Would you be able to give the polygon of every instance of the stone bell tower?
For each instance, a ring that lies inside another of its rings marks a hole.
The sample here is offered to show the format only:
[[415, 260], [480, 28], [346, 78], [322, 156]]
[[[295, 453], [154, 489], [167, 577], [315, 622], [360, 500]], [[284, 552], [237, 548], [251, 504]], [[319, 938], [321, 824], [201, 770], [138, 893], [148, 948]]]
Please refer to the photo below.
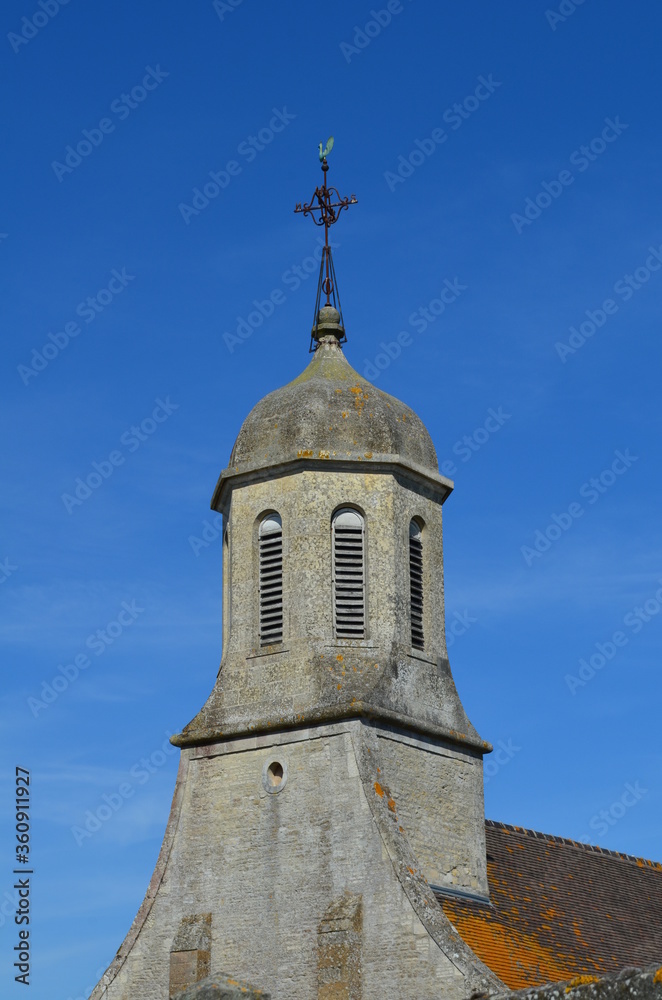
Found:
[[172, 742], [181, 748], [181, 761], [170, 819], [158, 863], [142, 906], [115, 959], [92, 995], [93, 1000], [162, 1000], [220, 969], [255, 983], [277, 1000], [376, 1000], [388, 993], [405, 998], [449, 997], [457, 1000], [501, 985], [448, 923], [434, 892], [487, 897], [482, 770], [482, 755], [492, 749], [477, 734], [464, 712], [451, 675], [444, 636], [442, 506], [454, 486], [439, 473], [434, 446], [421, 420], [404, 404], [373, 386], [352, 369], [343, 353], [344, 327], [327, 291], [327, 304], [317, 309], [312, 360], [296, 379], [262, 399], [247, 416], [214, 493], [212, 507], [223, 514], [223, 655], [215, 685], [204, 707]]

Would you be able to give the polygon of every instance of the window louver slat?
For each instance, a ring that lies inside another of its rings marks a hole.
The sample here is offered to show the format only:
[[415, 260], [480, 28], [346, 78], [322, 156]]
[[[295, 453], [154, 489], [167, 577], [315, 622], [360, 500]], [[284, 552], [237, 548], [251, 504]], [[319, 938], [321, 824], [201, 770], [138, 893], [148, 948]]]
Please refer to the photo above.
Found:
[[[334, 519], [333, 530], [334, 603], [335, 635], [340, 638], [365, 638], [365, 632], [364, 527], [356, 511], [345, 510], [339, 512]], [[356, 523], [349, 525], [338, 522], [350, 519]]]
[[424, 649], [423, 615], [423, 559], [421, 533], [417, 525], [413, 521], [409, 541], [410, 597], [411, 641], [413, 648]]
[[259, 542], [259, 587], [260, 599], [259, 603], [260, 645], [263, 646], [282, 641], [283, 635], [283, 590], [282, 529], [276, 530], [276, 515], [271, 515], [267, 520], [268, 528], [261, 528]]

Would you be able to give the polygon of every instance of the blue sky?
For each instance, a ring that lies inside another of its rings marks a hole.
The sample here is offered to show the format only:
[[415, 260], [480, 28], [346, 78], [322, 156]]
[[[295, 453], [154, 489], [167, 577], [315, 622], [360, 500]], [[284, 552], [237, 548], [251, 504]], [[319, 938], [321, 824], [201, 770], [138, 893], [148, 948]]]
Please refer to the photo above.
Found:
[[[163, 835], [178, 763], [166, 740], [193, 718], [213, 684], [221, 652], [221, 545], [208, 501], [244, 416], [261, 395], [296, 376], [306, 363], [316, 279], [305, 270], [319, 231], [291, 210], [318, 184], [317, 143], [335, 134], [331, 179], [359, 200], [332, 233], [352, 365], [419, 412], [457, 486], [445, 509], [445, 579], [453, 674], [473, 724], [501, 751], [487, 764], [486, 811], [493, 818], [660, 860], [659, 664], [662, 641], [662, 549], [659, 530], [661, 219], [659, 44], [662, 15], [655, 4], [627, 10], [616, 1], [439, 4], [414, 0], [373, 7], [340, 0], [332, 7], [295, 2], [101, 3], [7, 0], [2, 12], [5, 156], [0, 245], [5, 276], [4, 466], [2, 566], [3, 630], [0, 964], [4, 997], [23, 995], [11, 977], [14, 766], [31, 770], [34, 857], [32, 1000], [83, 998], [114, 954], [142, 900]], [[85, 819], [109, 801], [118, 806], [91, 836], [81, 837]], [[263, 322], [251, 314], [277, 291], [278, 304]], [[90, 495], [74, 503], [76, 482], [94, 473]], [[439, 295], [451, 284], [455, 297], [439, 315]], [[252, 336], [235, 343], [239, 321], [253, 325]]]

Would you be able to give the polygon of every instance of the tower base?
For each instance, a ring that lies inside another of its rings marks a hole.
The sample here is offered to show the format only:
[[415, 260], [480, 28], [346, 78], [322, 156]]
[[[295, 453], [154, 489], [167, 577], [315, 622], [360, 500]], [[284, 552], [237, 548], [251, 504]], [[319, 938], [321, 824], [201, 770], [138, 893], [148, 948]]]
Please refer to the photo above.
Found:
[[429, 883], [486, 895], [482, 783], [479, 752], [358, 718], [311, 728], [245, 737], [183, 749], [170, 818], [159, 859], [143, 904], [117, 956], [93, 992], [90, 1000], [164, 1000], [220, 968], [255, 984], [276, 1000], [381, 1000], [386, 993], [408, 1000], [437, 997], [463, 1000], [475, 992], [492, 992], [504, 986], [465, 944], [444, 915]]

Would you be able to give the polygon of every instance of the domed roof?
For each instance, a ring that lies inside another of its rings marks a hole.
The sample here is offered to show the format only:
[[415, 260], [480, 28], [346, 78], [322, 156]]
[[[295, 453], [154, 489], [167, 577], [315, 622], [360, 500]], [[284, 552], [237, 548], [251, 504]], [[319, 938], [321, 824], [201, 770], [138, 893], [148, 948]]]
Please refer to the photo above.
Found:
[[321, 337], [310, 364], [295, 380], [264, 397], [252, 410], [243, 423], [232, 452], [227, 475], [276, 465], [298, 459], [328, 459], [368, 462], [395, 462], [439, 478], [437, 456], [430, 436], [420, 418], [405, 404], [377, 388], [356, 372], [347, 362], [333, 329], [337, 328], [336, 310], [328, 310], [332, 322], [324, 324], [329, 334]]

